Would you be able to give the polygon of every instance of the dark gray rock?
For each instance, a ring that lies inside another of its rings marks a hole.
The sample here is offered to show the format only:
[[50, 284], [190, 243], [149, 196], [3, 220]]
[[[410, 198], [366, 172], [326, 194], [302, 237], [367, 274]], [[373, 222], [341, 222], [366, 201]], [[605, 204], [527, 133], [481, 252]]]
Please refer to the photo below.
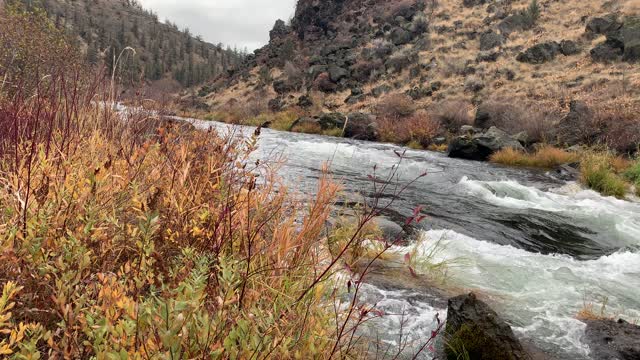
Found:
[[602, 17], [597, 17], [593, 18], [587, 23], [585, 32], [589, 33], [596, 34], [607, 34], [618, 30], [622, 27], [622, 23], [618, 19], [618, 17], [614, 14], [610, 14]]
[[414, 100], [419, 100], [432, 95], [433, 91], [429, 88], [425, 88], [417, 86], [407, 91], [406, 90], [406, 94], [412, 98]]
[[476, 61], [479, 62], [496, 62], [500, 55], [500, 53], [496, 51], [483, 51], [477, 54]]
[[552, 175], [556, 178], [563, 181], [577, 181], [580, 177], [579, 163], [572, 163], [566, 164], [561, 165], [554, 169]]
[[531, 356], [527, 353], [509, 325], [492, 309], [485, 303], [477, 299], [475, 295], [471, 293], [449, 299], [445, 335], [448, 345], [446, 350], [448, 359], [457, 359], [458, 353], [464, 349], [471, 360], [505, 359], [510, 360], [530, 360]]
[[343, 128], [345, 124], [346, 118], [344, 114], [337, 112], [327, 113], [323, 114], [318, 118], [318, 122], [322, 129]]
[[495, 127], [492, 127], [484, 133], [472, 135], [464, 135], [456, 137], [449, 145], [449, 157], [456, 158], [460, 158], [472, 160], [485, 161], [494, 153], [505, 148], [512, 148], [517, 150], [524, 151], [523, 146], [515, 139], [510, 136], [505, 132]]
[[516, 59], [517, 61], [526, 63], [535, 64], [540, 64], [548, 62], [553, 60], [557, 56], [560, 51], [560, 46], [557, 42], [551, 41], [549, 42], [541, 43], [534, 46], [519, 54]]
[[480, 51], [486, 51], [500, 46], [504, 43], [505, 39], [503, 35], [491, 31], [485, 33], [480, 36]]
[[348, 75], [350, 74], [348, 70], [334, 65], [330, 65], [328, 69], [328, 71], [330, 78], [332, 82], [337, 83], [341, 80], [350, 76]]
[[312, 65], [307, 71], [307, 73], [312, 80], [314, 80], [321, 74], [328, 71], [329, 67], [326, 65]]
[[621, 30], [624, 43], [624, 49], [623, 60], [631, 62], [636, 62], [640, 61], [640, 16], [630, 16], [625, 19], [624, 24], [622, 30]]
[[366, 99], [366, 95], [362, 94], [358, 95], [351, 95], [345, 99], [345, 103], [351, 105], [352, 105], [365, 100]]
[[276, 39], [280, 38], [285, 37], [291, 33], [291, 28], [288, 26], [286, 24], [283, 20], [278, 19], [269, 34], [270, 36], [270, 40], [273, 41]]
[[397, 27], [399, 28], [394, 28], [391, 32], [389, 36], [390, 41], [397, 46], [406, 44], [412, 41], [412, 34], [408, 31], [402, 28]]
[[569, 40], [562, 40], [560, 43], [560, 51], [563, 55], [568, 56], [574, 55], [580, 53], [581, 50], [579, 46], [575, 41]]
[[600, 44], [595, 47], [590, 51], [590, 55], [593, 61], [598, 62], [603, 62], [605, 63], [617, 61], [621, 59], [624, 52], [624, 50], [618, 47], [612, 46], [609, 42], [605, 42]]
[[487, 3], [489, 1], [487, 0], [463, 0], [463, 5], [466, 7], [472, 7], [482, 5]]
[[363, 113], [352, 113], [347, 116], [347, 121], [344, 127], [344, 137], [357, 139], [364, 140], [368, 140], [373, 141], [377, 139], [377, 131], [375, 126], [373, 117], [371, 115]]
[[278, 80], [273, 82], [273, 87], [274, 91], [278, 94], [284, 94], [292, 91], [295, 89], [285, 80]]
[[382, 85], [381, 85], [372, 89], [371, 92], [372, 95], [377, 98], [386, 93], [390, 92], [392, 89], [389, 85], [385, 84], [384, 84]]
[[591, 349], [594, 359], [599, 360], [636, 360], [640, 359], [640, 327], [629, 323], [623, 320], [614, 321], [610, 320], [587, 320], [586, 339]]
[[398, 237], [402, 237], [404, 232], [403, 227], [385, 217], [376, 217], [372, 219], [372, 223], [379, 229], [382, 235], [385, 240], [392, 241], [398, 238]]

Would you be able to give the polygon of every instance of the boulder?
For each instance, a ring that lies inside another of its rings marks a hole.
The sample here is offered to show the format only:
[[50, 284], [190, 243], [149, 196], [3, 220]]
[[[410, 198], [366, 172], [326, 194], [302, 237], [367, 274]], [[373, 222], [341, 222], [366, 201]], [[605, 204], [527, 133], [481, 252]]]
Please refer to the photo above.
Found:
[[307, 73], [312, 80], [314, 80], [321, 74], [328, 71], [328, 66], [326, 65], [312, 65], [307, 71]]
[[619, 30], [623, 24], [618, 20], [618, 17], [614, 14], [610, 14], [602, 17], [597, 17], [593, 18], [587, 23], [585, 32], [589, 33], [596, 34], [607, 34], [611, 32]]
[[386, 93], [390, 92], [392, 89], [389, 85], [385, 84], [384, 84], [382, 85], [381, 85], [372, 89], [371, 92], [372, 95], [377, 98]]
[[563, 55], [568, 56], [574, 55], [580, 53], [581, 50], [579, 46], [575, 41], [569, 40], [562, 40], [560, 43], [560, 51]]
[[478, 62], [496, 62], [500, 55], [501, 54], [497, 51], [483, 51], [479, 52], [476, 58], [477, 63]]
[[624, 52], [621, 48], [613, 46], [608, 42], [605, 42], [600, 44], [595, 47], [590, 51], [590, 55], [593, 61], [598, 62], [603, 62], [605, 63], [620, 60]]
[[373, 118], [371, 115], [363, 113], [352, 113], [347, 116], [347, 120], [344, 129], [344, 137], [357, 139], [364, 140], [368, 140], [373, 141], [377, 139], [377, 133]]
[[402, 237], [404, 232], [403, 227], [385, 217], [380, 216], [372, 218], [372, 222], [380, 231], [385, 240], [392, 241], [399, 237]]
[[449, 299], [448, 305], [445, 335], [448, 346], [446, 350], [448, 359], [458, 359], [459, 353], [466, 351], [469, 360], [528, 360], [532, 357], [527, 353], [509, 325], [492, 309], [485, 303], [477, 299], [474, 293]]
[[343, 68], [334, 65], [330, 65], [328, 69], [329, 76], [332, 82], [337, 83], [341, 80], [345, 78], [349, 77], [349, 71]]
[[409, 43], [412, 39], [412, 34], [408, 31], [402, 28], [397, 27], [399, 28], [394, 28], [391, 32], [389, 36], [389, 39], [395, 46], [402, 45]]
[[579, 163], [570, 163], [566, 164], [563, 164], [557, 167], [553, 172], [553, 176], [558, 179], [564, 181], [577, 181], [580, 177]]
[[472, 135], [468, 134], [456, 137], [449, 145], [448, 151], [451, 158], [458, 158], [481, 161], [487, 161], [490, 156], [496, 152], [506, 148], [511, 148], [524, 152], [524, 148], [519, 141], [510, 136], [505, 132], [495, 127], [491, 127], [487, 132]]
[[318, 122], [322, 129], [342, 128], [344, 127], [346, 118], [344, 114], [337, 112], [327, 113], [323, 114], [318, 118]]
[[503, 35], [491, 31], [484, 33], [480, 36], [480, 51], [486, 51], [500, 46], [504, 43], [505, 39]]
[[617, 321], [609, 320], [589, 320], [585, 321], [587, 325], [585, 338], [591, 349], [593, 358], [597, 360], [635, 360], [640, 359], [640, 327], [629, 323], [621, 319]]
[[560, 44], [551, 40], [550, 42], [541, 43], [534, 46], [519, 54], [516, 59], [517, 61], [526, 63], [535, 64], [540, 64], [548, 62], [553, 60], [557, 56], [560, 51]]
[[487, 0], [463, 0], [463, 5], [466, 7], [472, 7], [482, 5], [487, 3], [489, 1]]
[[624, 49], [623, 60], [631, 62], [636, 62], [640, 61], [640, 16], [628, 16], [625, 20], [622, 30], [621, 30], [624, 43]]
[[425, 88], [416, 86], [406, 92], [406, 94], [414, 100], [419, 100], [432, 95], [433, 91], [429, 88]]
[[284, 80], [278, 80], [273, 82], [273, 88], [276, 93], [281, 95], [295, 90], [293, 86], [290, 85], [288, 81]]

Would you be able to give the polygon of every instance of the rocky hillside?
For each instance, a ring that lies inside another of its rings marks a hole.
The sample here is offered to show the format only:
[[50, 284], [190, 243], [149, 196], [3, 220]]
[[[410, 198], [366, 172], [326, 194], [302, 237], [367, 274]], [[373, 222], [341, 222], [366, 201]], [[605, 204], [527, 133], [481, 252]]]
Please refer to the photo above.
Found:
[[[343, 115], [356, 112], [367, 115], [365, 133], [357, 136], [379, 140], [430, 145], [456, 133], [463, 124], [485, 129], [495, 125], [511, 134], [518, 134], [526, 145], [541, 141], [570, 145], [581, 143], [605, 144], [620, 151], [633, 151], [640, 143], [640, 127], [637, 112], [640, 107], [640, 6], [636, 0], [607, 1], [507, 0], [299, 0], [290, 25], [278, 20], [270, 34], [270, 44], [256, 51], [233, 77], [204, 88], [207, 101], [220, 111], [233, 111], [237, 103], [252, 110], [235, 119], [242, 119], [267, 111], [293, 111], [301, 116], [306, 129], [322, 129], [345, 124]], [[414, 129], [399, 138], [396, 129], [429, 128], [428, 134], [416, 138]], [[336, 114], [337, 122], [320, 121], [322, 114]]]
[[169, 22], [160, 22], [157, 15], [151, 11], [143, 9], [135, 0], [44, 0], [37, 2], [22, 0], [12, 0], [6, 4], [22, 3], [27, 6], [41, 6], [52, 19], [57, 27], [66, 29], [84, 50], [88, 61], [93, 64], [105, 64], [109, 73], [112, 69], [114, 60], [127, 46], [135, 50], [135, 56], [131, 51], [126, 51], [119, 65], [121, 78], [121, 83], [138, 87], [142, 78], [155, 87], [158, 92], [172, 92], [206, 82], [235, 67], [242, 61], [243, 55], [220, 44], [216, 45], [205, 42], [201, 38], [190, 33], [189, 29], [179, 29], [176, 25]]

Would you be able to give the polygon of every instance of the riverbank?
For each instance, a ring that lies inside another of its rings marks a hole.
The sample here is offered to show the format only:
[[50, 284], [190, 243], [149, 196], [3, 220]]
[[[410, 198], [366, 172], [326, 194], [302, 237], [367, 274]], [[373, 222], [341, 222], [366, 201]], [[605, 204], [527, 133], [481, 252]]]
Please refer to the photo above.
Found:
[[[394, 143], [416, 150], [422, 149], [446, 153], [451, 156], [492, 162], [508, 166], [539, 168], [555, 172], [563, 179], [576, 181], [606, 196], [624, 198], [633, 193], [640, 197], [640, 160], [631, 155], [619, 155], [615, 151], [599, 146], [593, 147], [578, 145], [566, 148], [541, 142], [530, 141], [526, 133], [511, 135], [501, 131], [488, 132], [465, 125], [456, 133], [450, 132], [435, 138], [436, 130], [422, 129], [422, 141], [415, 140], [419, 135], [409, 130], [410, 135], [404, 137], [406, 141], [393, 141], [403, 136], [397, 135], [389, 141], [381, 141], [377, 135], [373, 136], [377, 128], [375, 122], [362, 124], [362, 116], [354, 116], [355, 124], [349, 124], [349, 117], [342, 118], [337, 114], [328, 114], [316, 119], [304, 118], [293, 112], [273, 113], [245, 119], [236, 118], [228, 114], [220, 113], [213, 114], [198, 112], [184, 112], [180, 115], [212, 121], [216, 120], [231, 124], [265, 127], [280, 131], [287, 131], [335, 137], [350, 137], [385, 143]], [[475, 138], [481, 139], [477, 143], [473, 143]], [[414, 126], [424, 125], [423, 121]], [[393, 132], [391, 127], [385, 132]]]

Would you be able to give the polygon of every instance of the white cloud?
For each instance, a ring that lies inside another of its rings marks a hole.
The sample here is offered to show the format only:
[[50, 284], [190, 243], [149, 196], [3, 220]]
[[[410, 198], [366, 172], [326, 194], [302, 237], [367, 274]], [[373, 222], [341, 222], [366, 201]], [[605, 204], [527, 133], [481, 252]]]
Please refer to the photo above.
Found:
[[207, 41], [213, 43], [221, 42], [228, 45], [240, 48], [246, 47], [251, 51], [267, 43], [269, 37], [268, 33], [277, 19], [287, 20], [294, 13], [295, 0], [183, 0], [179, 1], [171, 0], [139, 0], [144, 7], [152, 10], [158, 14], [160, 19], [168, 19], [182, 28], [187, 26], [193, 34], [201, 35]]

